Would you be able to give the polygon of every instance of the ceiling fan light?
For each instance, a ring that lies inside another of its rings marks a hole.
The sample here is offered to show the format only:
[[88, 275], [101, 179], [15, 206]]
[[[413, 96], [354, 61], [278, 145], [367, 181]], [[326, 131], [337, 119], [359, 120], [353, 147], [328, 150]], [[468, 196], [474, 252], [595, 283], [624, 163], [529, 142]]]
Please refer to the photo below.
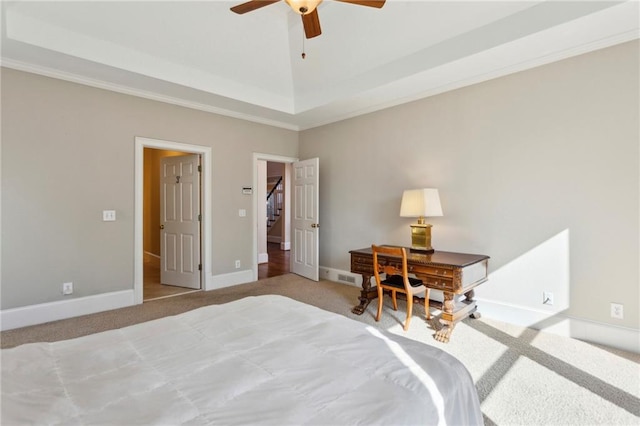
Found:
[[310, 13], [314, 11], [318, 5], [323, 1], [321, 0], [285, 0], [286, 3], [297, 13], [301, 15], [305, 15]]

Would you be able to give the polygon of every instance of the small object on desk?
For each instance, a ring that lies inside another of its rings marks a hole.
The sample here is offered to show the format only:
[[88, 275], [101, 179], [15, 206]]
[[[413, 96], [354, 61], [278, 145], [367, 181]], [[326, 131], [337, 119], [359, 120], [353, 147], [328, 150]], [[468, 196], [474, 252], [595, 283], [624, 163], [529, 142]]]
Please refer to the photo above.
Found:
[[443, 216], [438, 190], [434, 188], [405, 190], [402, 197], [400, 213], [400, 217], [417, 217], [419, 221], [415, 224], [411, 224], [411, 237], [412, 243], [411, 252], [433, 253], [434, 250], [431, 244], [431, 231], [432, 225], [426, 223], [425, 217]]
[[[468, 316], [475, 318], [480, 317], [474, 297], [474, 288], [487, 281], [489, 256], [484, 255], [437, 251], [430, 254], [411, 252], [407, 254], [408, 271], [423, 281], [424, 285], [430, 289], [441, 290], [444, 296], [444, 303], [429, 302], [430, 305], [442, 310], [440, 321], [443, 326], [434, 336], [437, 341], [448, 342], [452, 331], [457, 323]], [[372, 249], [369, 247], [350, 251], [351, 257], [351, 272], [361, 274], [363, 278], [360, 303], [352, 309], [353, 313], [360, 315], [364, 312], [371, 301], [377, 297], [377, 289], [371, 289], [371, 278], [374, 274]], [[401, 257], [380, 254], [379, 258], [392, 265], [401, 265]], [[455, 295], [465, 295], [465, 299], [455, 302]]]

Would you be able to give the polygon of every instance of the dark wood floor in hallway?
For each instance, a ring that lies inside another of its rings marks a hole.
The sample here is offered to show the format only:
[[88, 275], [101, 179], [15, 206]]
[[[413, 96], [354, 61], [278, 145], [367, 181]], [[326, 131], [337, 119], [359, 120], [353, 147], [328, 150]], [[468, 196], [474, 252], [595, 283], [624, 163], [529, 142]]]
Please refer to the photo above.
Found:
[[289, 261], [290, 255], [290, 250], [280, 250], [280, 243], [267, 243], [267, 251], [269, 259], [269, 263], [259, 264], [258, 267], [258, 279], [262, 279], [286, 274], [290, 272], [290, 265]]

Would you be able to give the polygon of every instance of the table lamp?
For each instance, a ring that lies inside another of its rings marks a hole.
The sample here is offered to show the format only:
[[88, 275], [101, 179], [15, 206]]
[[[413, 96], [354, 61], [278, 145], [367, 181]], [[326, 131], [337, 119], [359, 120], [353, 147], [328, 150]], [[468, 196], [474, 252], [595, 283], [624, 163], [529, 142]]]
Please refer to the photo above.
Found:
[[410, 225], [411, 229], [411, 238], [412, 242], [411, 249], [413, 251], [428, 253], [435, 252], [431, 245], [431, 231], [432, 225], [425, 223], [425, 217], [443, 216], [438, 190], [433, 188], [420, 189], [404, 190], [402, 199], [400, 217], [417, 217], [419, 223]]

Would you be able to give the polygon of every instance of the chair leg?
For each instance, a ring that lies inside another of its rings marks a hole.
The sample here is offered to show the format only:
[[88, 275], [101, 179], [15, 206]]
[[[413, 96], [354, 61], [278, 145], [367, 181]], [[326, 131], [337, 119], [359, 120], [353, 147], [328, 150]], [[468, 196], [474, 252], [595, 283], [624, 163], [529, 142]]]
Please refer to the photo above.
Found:
[[378, 286], [378, 305], [376, 318], [375, 319], [377, 323], [380, 319], [382, 311], [383, 303], [383, 295], [384, 293], [380, 286]]
[[409, 327], [412, 315], [413, 303], [413, 297], [411, 294], [407, 294], [407, 307], [406, 320], [403, 328], [405, 332], [406, 331], [410, 328]]
[[394, 290], [392, 290], [392, 297], [393, 307], [396, 312], [398, 310], [397, 306], [396, 291]]
[[427, 288], [425, 292], [425, 305], [426, 319], [429, 320], [431, 319], [430, 309], [430, 305], [429, 303], [430, 299], [429, 294], [430, 296], [430, 289]]

